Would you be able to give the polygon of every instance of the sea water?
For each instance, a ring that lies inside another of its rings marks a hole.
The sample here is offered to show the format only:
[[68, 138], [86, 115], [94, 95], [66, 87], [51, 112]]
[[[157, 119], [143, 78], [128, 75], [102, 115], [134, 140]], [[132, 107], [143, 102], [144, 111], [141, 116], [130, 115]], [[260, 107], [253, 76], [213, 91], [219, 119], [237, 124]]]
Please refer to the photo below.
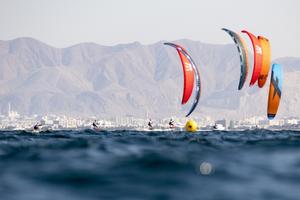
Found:
[[294, 131], [280, 131], [258, 130], [233, 132], [227, 131], [214, 131], [193, 133], [179, 132], [170, 132], [104, 131], [83, 130], [85, 131], [65, 131], [43, 132], [38, 134], [21, 131], [8, 132], [0, 131], [0, 200], [65, 200], [136, 199], [176, 199], [180, 200], [199, 199], [241, 200], [278, 199], [282, 200], [300, 199], [300, 132]]

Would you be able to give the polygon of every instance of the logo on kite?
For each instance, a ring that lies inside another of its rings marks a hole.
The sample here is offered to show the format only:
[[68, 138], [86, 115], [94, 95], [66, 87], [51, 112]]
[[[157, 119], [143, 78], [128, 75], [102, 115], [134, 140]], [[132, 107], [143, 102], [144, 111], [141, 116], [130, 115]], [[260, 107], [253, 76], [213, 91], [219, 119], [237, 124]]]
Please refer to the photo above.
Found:
[[276, 80], [272, 79], [271, 81], [273, 85], [274, 89], [274, 92], [272, 100], [273, 99], [274, 99], [277, 94], [280, 98], [281, 96], [281, 89], [279, 87], [279, 80], [277, 76], [275, 79]]
[[185, 66], [186, 66], [185, 70], [188, 71], [193, 71], [192, 65], [190, 63], [186, 62], [185, 61]]
[[262, 48], [256, 45], [255, 46], [256, 53], [262, 55], [263, 54], [262, 49]]

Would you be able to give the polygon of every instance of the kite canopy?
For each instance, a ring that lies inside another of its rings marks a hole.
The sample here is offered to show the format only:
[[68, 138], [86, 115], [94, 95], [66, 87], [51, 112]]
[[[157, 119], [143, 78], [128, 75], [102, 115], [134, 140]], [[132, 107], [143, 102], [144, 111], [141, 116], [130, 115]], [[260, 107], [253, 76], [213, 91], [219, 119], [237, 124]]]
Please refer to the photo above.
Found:
[[282, 91], [282, 72], [281, 65], [277, 64], [273, 64], [272, 67], [271, 79], [269, 91], [268, 104], [267, 113], [268, 117], [271, 121], [272, 118], [273, 120], [276, 115], [279, 105], [281, 97]]
[[246, 33], [249, 37], [251, 41], [253, 46], [254, 56], [254, 62], [253, 71], [250, 83], [250, 86], [254, 85], [256, 81], [257, 81], [261, 71], [262, 65], [262, 61], [263, 53], [262, 48], [260, 42], [256, 36], [249, 32], [245, 30], [243, 30], [242, 33]]
[[248, 55], [247, 51], [248, 51], [244, 41], [242, 37], [236, 33], [228, 29], [224, 28], [221, 29], [223, 30], [229, 34], [235, 43], [239, 53], [241, 68], [240, 79], [238, 87], [239, 90], [241, 90], [246, 80], [249, 68]]
[[268, 39], [262, 36], [258, 36], [258, 40], [259, 40], [261, 45], [263, 54], [262, 61], [262, 66], [260, 74], [258, 80], [258, 86], [261, 88], [265, 85], [268, 75], [271, 63], [271, 51], [270, 44]]
[[191, 108], [186, 116], [187, 117], [193, 112], [197, 105], [199, 101], [201, 90], [200, 76], [195, 64], [191, 57], [184, 48], [176, 44], [172, 43], [165, 43], [163, 44], [168, 45], [175, 48], [177, 51], [179, 55], [182, 65], [183, 72], [184, 78], [184, 86], [182, 100], [182, 104], [185, 104], [190, 98], [192, 94], [194, 86], [195, 79], [196, 77], [196, 93], [195, 98], [193, 102], [193, 104]]

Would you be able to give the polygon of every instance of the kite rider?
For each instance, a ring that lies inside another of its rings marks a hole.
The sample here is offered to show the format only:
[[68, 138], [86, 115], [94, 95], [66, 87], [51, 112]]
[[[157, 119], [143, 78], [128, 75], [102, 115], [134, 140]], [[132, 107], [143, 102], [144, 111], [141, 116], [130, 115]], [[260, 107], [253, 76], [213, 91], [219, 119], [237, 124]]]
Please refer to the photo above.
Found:
[[99, 128], [97, 124], [97, 121], [95, 119], [92, 124], [93, 128], [97, 129], [98, 128]]
[[39, 130], [42, 125], [42, 123], [41, 125], [38, 121], [34, 126], [33, 129], [35, 130]]
[[148, 127], [149, 129], [153, 129], [153, 123], [151, 119], [150, 119], [148, 123]]
[[174, 128], [175, 127], [174, 122], [175, 121], [171, 118], [169, 122], [169, 126], [170, 128]]

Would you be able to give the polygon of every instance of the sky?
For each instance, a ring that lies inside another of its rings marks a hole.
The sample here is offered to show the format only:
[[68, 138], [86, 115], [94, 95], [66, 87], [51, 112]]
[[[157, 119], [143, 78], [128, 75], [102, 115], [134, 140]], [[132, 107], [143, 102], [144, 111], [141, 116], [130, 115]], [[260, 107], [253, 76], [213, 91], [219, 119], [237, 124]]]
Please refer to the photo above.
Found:
[[[93, 42], [104, 45], [114, 45], [122, 43], [129, 43], [137, 41], [143, 44], [149, 44], [164, 40], [190, 39], [207, 43], [220, 44], [232, 43], [231, 38], [220, 29], [224, 27], [237, 32], [245, 29], [257, 35], [262, 35], [268, 38], [271, 42], [273, 58], [289, 56], [300, 57], [300, 47], [299, 43], [300, 31], [299, 21], [300, 17], [300, 0], [294, 0], [212, 0], [0, 0], [0, 40], [9, 40], [20, 37], [31, 37], [42, 41], [52, 46], [61, 48], [84, 42]], [[242, 34], [246, 41], [250, 43], [246, 35]]]

